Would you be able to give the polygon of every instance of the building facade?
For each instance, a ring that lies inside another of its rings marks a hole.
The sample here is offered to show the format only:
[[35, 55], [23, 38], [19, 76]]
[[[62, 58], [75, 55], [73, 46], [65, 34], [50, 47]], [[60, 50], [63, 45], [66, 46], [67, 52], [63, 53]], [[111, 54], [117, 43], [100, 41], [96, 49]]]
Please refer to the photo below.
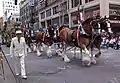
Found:
[[[19, 14], [20, 10], [19, 12], [19, 0], [16, 6], [15, 3], [15, 1], [13, 0], [4, 0], [3, 3], [3, 22], [6, 22], [10, 19], [14, 20], [15, 18], [15, 20], [20, 18], [17, 16], [17, 18], [15, 14]], [[12, 18], [11, 19], [11, 17], [12, 17]]]
[[35, 23], [35, 27], [37, 24], [39, 28], [39, 26], [38, 24], [39, 24], [38, 20], [39, 22], [38, 11], [38, 6], [37, 8], [38, 4], [38, 1], [40, 0], [24, 0], [20, 2], [20, 14], [21, 26], [24, 27], [29, 28], [33, 28]]
[[[80, 11], [81, 20], [84, 20], [90, 17], [97, 16], [99, 13], [102, 17], [106, 16], [110, 18], [111, 23], [111, 27], [120, 27], [120, 8], [120, 0], [23, 0], [23, 1], [20, 6], [20, 12], [21, 22], [23, 26], [27, 24], [32, 23], [38, 26], [39, 24], [39, 28], [45, 28], [50, 25], [54, 25], [55, 24], [59, 26], [65, 24], [69, 25], [69, 27], [74, 27], [77, 23], [78, 18], [78, 14]], [[79, 11], [78, 13], [78, 9], [79, 7]]]
[[101, 14], [99, 15], [103, 17], [105, 16], [109, 17], [111, 21], [111, 26], [114, 27], [120, 27], [120, 9], [119, 11], [120, 7], [120, 0], [40, 0], [39, 5], [39, 23], [41, 28], [46, 27], [51, 24], [57, 24], [59, 26], [63, 24], [68, 24], [70, 28], [71, 27], [77, 24], [78, 16], [77, 18], [78, 12], [78, 8], [81, 10], [79, 11], [83, 13], [82, 14], [81, 18], [85, 19], [84, 20], [90, 17], [95, 16], [98, 14]]
[[20, 16], [21, 26], [23, 27], [27, 27], [28, 25], [29, 19], [30, 21], [29, 10], [29, 5], [28, 0], [24, 0], [20, 2]]

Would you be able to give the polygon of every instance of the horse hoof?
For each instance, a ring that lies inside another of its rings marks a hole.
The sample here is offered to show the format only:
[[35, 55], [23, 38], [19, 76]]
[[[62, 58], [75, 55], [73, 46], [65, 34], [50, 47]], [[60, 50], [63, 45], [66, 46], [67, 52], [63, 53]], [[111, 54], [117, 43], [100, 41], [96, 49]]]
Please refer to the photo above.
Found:
[[101, 56], [101, 52], [97, 54], [96, 53], [95, 57], [98, 58]]
[[64, 62], [69, 63], [71, 61], [68, 59], [62, 58], [62, 59]]
[[70, 61], [69, 59], [64, 60], [66, 59], [63, 60], [67, 63], [71, 62]]
[[42, 52], [45, 50], [41, 49], [41, 53]]
[[52, 58], [52, 56], [47, 56], [48, 58]]
[[98, 54], [96, 54], [95, 57], [98, 58], [101, 56]]
[[48, 58], [51, 58], [53, 56], [51, 55], [47, 55]]
[[94, 65], [98, 62], [95, 60], [96, 59], [92, 60], [91, 64], [95, 64]]
[[82, 61], [82, 63], [83, 65], [88, 67], [92, 65], [91, 64], [90, 61], [86, 60]]
[[41, 56], [41, 53], [37, 53], [37, 56]]

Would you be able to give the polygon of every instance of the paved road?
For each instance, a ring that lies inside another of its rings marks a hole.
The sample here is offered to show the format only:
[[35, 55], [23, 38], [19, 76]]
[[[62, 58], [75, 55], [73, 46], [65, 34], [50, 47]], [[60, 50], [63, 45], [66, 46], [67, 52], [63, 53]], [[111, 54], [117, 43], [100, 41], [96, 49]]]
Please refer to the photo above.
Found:
[[[102, 49], [102, 55], [100, 59], [97, 64], [98, 65], [94, 65], [88, 68], [81, 66], [81, 64], [80, 60], [72, 59], [71, 63], [64, 63], [60, 57], [53, 56], [52, 58], [48, 59], [45, 55], [45, 53], [43, 53], [43, 56], [39, 57], [34, 53], [29, 53], [26, 59], [27, 70], [28, 78], [27, 80], [22, 80], [19, 78], [20, 83], [120, 83], [120, 50], [107, 49], [109, 50], [104, 49], [103, 51]], [[10, 71], [5, 61], [5, 73], [6, 79], [5, 81], [0, 78], [0, 83], [16, 83], [11, 72]], [[9, 56], [7, 56], [8, 53], [9, 55], [9, 48], [7, 48], [4, 46], [3, 45], [3, 49], [12, 67], [13, 69], [13, 63]], [[69, 53], [67, 54], [71, 55], [73, 54]]]

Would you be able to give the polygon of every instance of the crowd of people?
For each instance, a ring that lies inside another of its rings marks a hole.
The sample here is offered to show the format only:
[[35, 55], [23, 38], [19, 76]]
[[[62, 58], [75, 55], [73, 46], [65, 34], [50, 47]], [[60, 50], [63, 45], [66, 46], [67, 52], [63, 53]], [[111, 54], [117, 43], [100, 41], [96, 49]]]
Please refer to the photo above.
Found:
[[101, 33], [101, 48], [107, 48], [108, 49], [110, 47], [117, 50], [118, 48], [119, 50], [120, 44], [120, 36], [114, 36], [116, 35], [112, 33], [108, 33], [104, 31]]

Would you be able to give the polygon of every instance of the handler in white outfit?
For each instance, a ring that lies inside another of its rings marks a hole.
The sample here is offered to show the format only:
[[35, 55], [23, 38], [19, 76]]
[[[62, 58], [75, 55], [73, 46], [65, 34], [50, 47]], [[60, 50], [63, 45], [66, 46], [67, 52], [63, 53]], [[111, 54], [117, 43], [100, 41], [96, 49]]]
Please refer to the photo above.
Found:
[[16, 75], [19, 75], [20, 72], [19, 71], [21, 68], [21, 76], [23, 79], [27, 79], [25, 65], [25, 56], [27, 56], [27, 51], [25, 39], [26, 38], [22, 37], [22, 31], [21, 30], [17, 30], [16, 33], [16, 37], [12, 38], [11, 44], [10, 47], [10, 53], [11, 57], [13, 57], [15, 65], [15, 71]]

